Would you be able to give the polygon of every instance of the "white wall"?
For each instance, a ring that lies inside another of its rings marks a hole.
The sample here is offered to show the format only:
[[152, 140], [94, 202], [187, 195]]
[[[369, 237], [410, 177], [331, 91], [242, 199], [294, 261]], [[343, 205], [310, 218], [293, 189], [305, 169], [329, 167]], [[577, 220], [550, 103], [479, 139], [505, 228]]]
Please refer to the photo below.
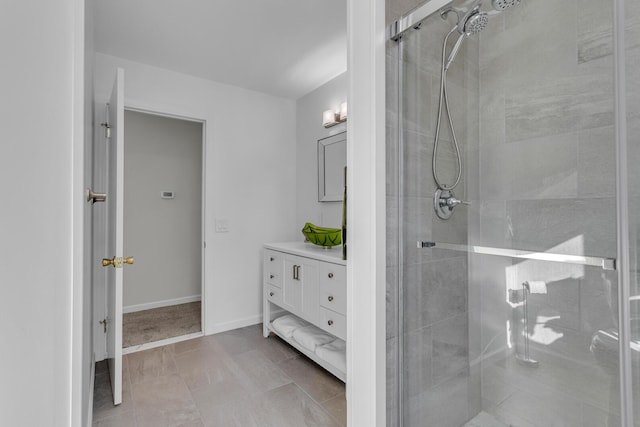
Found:
[[[103, 117], [103, 103], [107, 101], [117, 66], [125, 68], [125, 106], [205, 120], [206, 137], [205, 232], [207, 247], [205, 251], [205, 292], [203, 298], [207, 313], [205, 328], [207, 334], [259, 322], [261, 318], [261, 246], [266, 242], [294, 240], [299, 233], [295, 221], [296, 191], [295, 158], [295, 105], [293, 101], [221, 84], [150, 66], [101, 54], [96, 54], [95, 73], [95, 84], [98, 120]], [[215, 218], [228, 220], [229, 233], [214, 233]], [[98, 287], [95, 292], [104, 292]]]
[[[328, 128], [322, 127], [322, 113], [326, 110], [338, 107], [340, 103], [347, 101], [348, 88], [347, 73], [345, 72], [313, 91], [297, 100], [296, 105], [297, 114], [296, 127], [297, 144], [296, 149], [296, 164], [298, 165], [296, 173], [297, 187], [296, 226], [300, 231], [306, 222], [311, 222], [317, 225], [333, 227], [340, 227], [342, 218], [342, 202], [318, 202], [317, 140], [345, 131], [348, 124], [344, 123]], [[299, 231], [296, 239], [304, 238]]]
[[[146, 309], [149, 304], [201, 295], [202, 281], [202, 191], [203, 127], [201, 123], [132, 111], [125, 111], [124, 128], [126, 136], [124, 174], [124, 250], [125, 256], [133, 255], [136, 263], [123, 271], [126, 285], [123, 290], [123, 304], [125, 308]], [[174, 191], [174, 199], [162, 199], [161, 191]]]
[[76, 310], [82, 307], [82, 197], [83, 153], [83, 106], [84, 68], [83, 45], [84, 2], [76, 0], [43, 1], [3, 2], [0, 18], [0, 47], [3, 57], [0, 116], [1, 140], [0, 179], [4, 186], [0, 212], [0, 340], [0, 426], [57, 426], [80, 425], [81, 403], [71, 400], [79, 398], [82, 385], [82, 327], [82, 313]]

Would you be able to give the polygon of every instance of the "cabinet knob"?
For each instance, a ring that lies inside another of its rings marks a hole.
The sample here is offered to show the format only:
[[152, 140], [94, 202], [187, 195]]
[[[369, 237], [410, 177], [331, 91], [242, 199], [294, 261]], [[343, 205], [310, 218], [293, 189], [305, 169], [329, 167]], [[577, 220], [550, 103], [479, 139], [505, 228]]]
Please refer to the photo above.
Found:
[[276, 259], [274, 257], [270, 257], [270, 261], [272, 262]]
[[334, 275], [331, 271], [329, 274], [328, 272], [328, 277], [331, 278], [333, 278]]
[[332, 296], [328, 296], [328, 301], [331, 301], [329, 302], [333, 301], [334, 297]]
[[270, 279], [272, 279], [276, 277], [272, 274], [270, 274], [269, 278], [270, 276]]
[[274, 292], [270, 292], [269, 294], [272, 298], [274, 296]]
[[329, 326], [332, 326], [334, 322], [332, 321], [334, 320], [328, 320], [328, 322], [327, 322]]

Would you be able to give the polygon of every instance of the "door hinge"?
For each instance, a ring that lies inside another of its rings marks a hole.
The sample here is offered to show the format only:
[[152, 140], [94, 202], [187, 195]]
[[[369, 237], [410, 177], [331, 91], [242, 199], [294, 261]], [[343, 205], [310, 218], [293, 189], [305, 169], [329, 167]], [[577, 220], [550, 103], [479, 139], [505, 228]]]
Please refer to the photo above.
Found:
[[103, 330], [105, 334], [107, 333], [107, 329], [108, 319], [106, 318], [98, 322], [103, 325]]
[[104, 122], [100, 124], [102, 125], [101, 126], [105, 128], [105, 138], [109, 139], [111, 135], [110, 128], [111, 130], [111, 128], [108, 122]]

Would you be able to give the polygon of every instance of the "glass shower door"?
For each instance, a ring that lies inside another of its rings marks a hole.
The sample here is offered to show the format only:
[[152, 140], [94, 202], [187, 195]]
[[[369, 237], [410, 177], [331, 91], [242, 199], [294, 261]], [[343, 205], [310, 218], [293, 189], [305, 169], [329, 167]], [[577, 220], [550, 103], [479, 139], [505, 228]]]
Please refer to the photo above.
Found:
[[[393, 48], [398, 60], [397, 147], [397, 183], [389, 199], [398, 226], [390, 235], [397, 239], [397, 273], [392, 290], [398, 302], [399, 423], [404, 426], [564, 426], [620, 426], [618, 315], [618, 276], [611, 263], [617, 257], [614, 79], [612, 40], [612, 0], [522, 1], [500, 12], [489, 2], [453, 2], [455, 10], [443, 19], [438, 10], [416, 29], [407, 30]], [[453, 184], [458, 171], [456, 151], [460, 151], [462, 178], [453, 190], [456, 198], [471, 204], [454, 204], [450, 218], [441, 219], [433, 164], [442, 183]], [[454, 29], [443, 54], [444, 38], [475, 4], [488, 20], [478, 31], [460, 38]], [[449, 113], [441, 106], [442, 62], [451, 60], [446, 76]], [[441, 122], [436, 160], [432, 155], [440, 110]], [[454, 123], [457, 150], [448, 118]]]

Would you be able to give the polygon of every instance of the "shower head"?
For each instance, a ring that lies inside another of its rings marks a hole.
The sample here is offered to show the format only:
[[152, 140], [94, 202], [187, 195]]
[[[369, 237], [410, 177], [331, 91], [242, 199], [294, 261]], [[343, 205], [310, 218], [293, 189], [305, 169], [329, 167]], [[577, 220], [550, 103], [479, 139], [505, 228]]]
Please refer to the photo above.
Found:
[[474, 0], [472, 4], [465, 8], [452, 7], [448, 7], [440, 11], [440, 15], [443, 19], [447, 19], [447, 17], [450, 12], [454, 12], [457, 18], [456, 27], [457, 31], [461, 34], [472, 35], [476, 34], [484, 28], [488, 20], [488, 13], [480, 11], [483, 0]]
[[502, 11], [514, 6], [518, 5], [521, 1], [522, 0], [492, 0], [492, 6], [495, 10], [500, 11]]
[[[480, 10], [486, 0], [474, 0], [462, 7], [448, 7], [440, 11], [440, 14], [443, 19], [447, 19], [448, 13], [453, 12], [457, 15], [457, 25], [460, 35], [464, 32], [470, 35], [476, 34], [486, 26], [486, 21], [488, 17], [499, 13], [507, 9], [520, 4], [522, 0], [491, 0], [491, 5], [494, 10], [486, 12]], [[483, 25], [474, 32], [469, 29], [465, 31], [464, 27], [468, 27], [472, 28], [474, 23]], [[471, 18], [474, 18], [474, 22], [471, 22]], [[481, 16], [476, 15], [481, 14]]]
[[455, 58], [465, 38], [479, 33], [488, 25], [488, 13], [477, 10], [468, 16], [467, 16], [461, 29], [459, 25], [452, 30], [452, 33], [456, 28], [460, 33], [460, 35], [453, 47], [444, 66], [445, 71], [449, 69]]
[[459, 34], [476, 35], [485, 28], [488, 23], [488, 13], [480, 11], [481, 2], [479, 0], [476, 5], [461, 16], [459, 16], [457, 27]]
[[463, 28], [464, 34], [469, 35], [476, 35], [486, 27], [488, 23], [488, 14], [485, 12], [478, 12], [469, 16], [464, 23]]

